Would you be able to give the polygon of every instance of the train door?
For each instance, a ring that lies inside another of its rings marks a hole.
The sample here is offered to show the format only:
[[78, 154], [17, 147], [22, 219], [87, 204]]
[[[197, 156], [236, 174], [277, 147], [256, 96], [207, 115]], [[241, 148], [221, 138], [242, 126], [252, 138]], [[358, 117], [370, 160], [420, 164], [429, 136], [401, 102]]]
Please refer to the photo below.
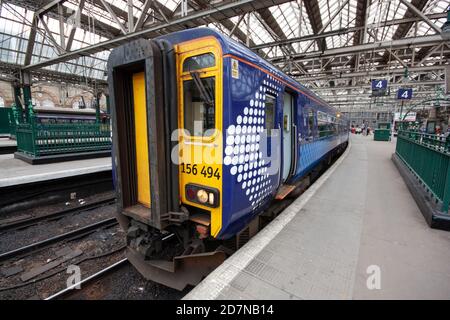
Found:
[[282, 182], [286, 181], [290, 176], [292, 170], [292, 166], [294, 162], [295, 150], [293, 147], [293, 139], [294, 130], [293, 115], [293, 111], [294, 97], [290, 93], [286, 92], [284, 93], [283, 112], [283, 131], [283, 169]]
[[161, 230], [174, 221], [172, 213], [179, 213], [178, 178], [178, 167], [173, 165], [170, 160], [171, 145], [170, 134], [177, 126], [177, 107], [174, 64], [175, 58], [170, 45], [141, 39], [122, 45], [121, 50], [116, 50], [111, 53], [108, 63], [108, 74], [111, 109], [113, 117], [113, 136], [115, 181], [121, 226], [127, 230], [130, 220], [138, 221], [145, 225]]
[[134, 105], [134, 120], [135, 142], [135, 155], [136, 153], [135, 161], [137, 184], [137, 201], [141, 204], [150, 209], [150, 180], [148, 144], [147, 109], [145, 87], [145, 77], [144, 72], [134, 73], [132, 77]]
[[[179, 122], [179, 142], [180, 160], [179, 171], [180, 183], [179, 187], [182, 203], [190, 206], [194, 215], [205, 227], [209, 227], [211, 236], [217, 236], [221, 230], [222, 220], [221, 198], [222, 194], [222, 116], [222, 54], [219, 42], [214, 37], [206, 37], [177, 45], [177, 50], [179, 109], [180, 113]], [[199, 199], [199, 194], [205, 194], [203, 199]]]

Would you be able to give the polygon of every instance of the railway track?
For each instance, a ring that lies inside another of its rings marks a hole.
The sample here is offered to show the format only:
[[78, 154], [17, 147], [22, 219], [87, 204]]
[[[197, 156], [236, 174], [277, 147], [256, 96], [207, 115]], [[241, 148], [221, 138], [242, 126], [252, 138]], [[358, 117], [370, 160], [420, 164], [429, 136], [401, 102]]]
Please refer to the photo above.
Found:
[[58, 211], [49, 214], [36, 216], [29, 218], [21, 220], [10, 221], [2, 222], [0, 219], [0, 231], [6, 231], [20, 229], [28, 227], [45, 221], [54, 220], [70, 214], [76, 214], [97, 208], [115, 203], [115, 196], [110, 197], [87, 204], [76, 207]]
[[80, 281], [60, 291], [55, 293], [44, 300], [52, 300], [63, 299], [72, 293], [75, 289], [84, 287], [88, 284], [105, 276], [119, 269], [124, 266], [128, 263], [128, 259], [124, 258], [95, 273]]
[[118, 224], [116, 218], [108, 218], [97, 222], [93, 223], [83, 227], [55, 236], [46, 239], [41, 241], [37, 242], [15, 249], [0, 254], [0, 262], [1, 262], [14, 257], [21, 257], [28, 254], [38, 251], [51, 245], [60, 242], [74, 239], [86, 236], [100, 229], [104, 228], [108, 228], [114, 226]]
[[3, 187], [1, 187], [0, 200], [0, 216], [9, 215], [19, 211], [31, 210], [37, 207], [49, 205], [59, 202], [71, 201], [71, 194], [75, 193], [77, 198], [87, 198], [92, 195], [107, 192], [112, 192], [113, 190], [111, 171], [102, 171], [99, 172], [57, 179], [33, 182]]

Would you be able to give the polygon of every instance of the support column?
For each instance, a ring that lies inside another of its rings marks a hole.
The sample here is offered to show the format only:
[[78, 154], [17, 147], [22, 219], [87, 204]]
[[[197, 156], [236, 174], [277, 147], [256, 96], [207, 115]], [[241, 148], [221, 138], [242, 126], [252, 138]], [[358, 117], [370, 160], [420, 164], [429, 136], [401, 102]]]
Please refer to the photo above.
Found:
[[[110, 99], [109, 94], [105, 94], [106, 100], [107, 113], [110, 117], [111, 113], [110, 104]], [[449, 120], [450, 122], [450, 119]]]
[[99, 93], [98, 91], [95, 97], [95, 104], [96, 118], [96, 122], [99, 123], [100, 123], [100, 99], [102, 92], [100, 91]]
[[21, 89], [20, 84], [16, 82], [16, 83], [13, 84], [14, 98], [14, 102], [17, 108], [22, 109], [23, 107], [22, 102]]
[[431, 120], [435, 120], [436, 118], [436, 108], [431, 108], [429, 111], [429, 115], [428, 119]]
[[23, 112], [24, 108], [23, 104], [23, 100], [21, 92], [21, 88], [20, 83], [16, 82], [13, 84], [14, 98], [15, 108], [13, 109], [14, 115], [15, 120], [19, 122], [23, 122]]
[[30, 108], [32, 102], [31, 87], [31, 74], [28, 72], [21, 72], [21, 83], [23, 94], [23, 108], [25, 115], [25, 119], [30, 120], [28, 117], [29, 117], [29, 106]]

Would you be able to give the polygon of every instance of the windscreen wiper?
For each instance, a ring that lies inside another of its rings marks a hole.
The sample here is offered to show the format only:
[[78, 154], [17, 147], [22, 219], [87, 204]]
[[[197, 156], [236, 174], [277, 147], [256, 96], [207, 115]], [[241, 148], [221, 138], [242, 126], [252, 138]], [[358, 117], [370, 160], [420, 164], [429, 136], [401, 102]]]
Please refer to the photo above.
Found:
[[198, 72], [190, 72], [191, 75], [195, 84], [196, 84], [197, 88], [199, 91], [201, 96], [205, 103], [209, 105], [213, 105], [213, 99], [210, 94], [205, 87], [202, 82]]

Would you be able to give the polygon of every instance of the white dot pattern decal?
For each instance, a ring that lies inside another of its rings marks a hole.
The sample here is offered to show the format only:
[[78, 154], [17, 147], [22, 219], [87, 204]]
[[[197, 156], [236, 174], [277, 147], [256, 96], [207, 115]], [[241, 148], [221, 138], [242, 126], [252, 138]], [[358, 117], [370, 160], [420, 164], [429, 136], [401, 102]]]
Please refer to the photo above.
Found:
[[252, 97], [248, 104], [236, 118], [234, 122], [227, 129], [224, 163], [224, 165], [228, 167], [229, 171], [245, 194], [253, 210], [259, 207], [267, 196], [273, 191], [273, 187], [270, 183], [267, 165], [262, 157], [260, 150], [261, 133], [263, 132], [265, 124], [265, 111], [264, 113], [266, 93], [276, 96], [281, 89], [281, 82], [269, 75], [268, 74], [261, 84], [257, 86], [257, 90]]

